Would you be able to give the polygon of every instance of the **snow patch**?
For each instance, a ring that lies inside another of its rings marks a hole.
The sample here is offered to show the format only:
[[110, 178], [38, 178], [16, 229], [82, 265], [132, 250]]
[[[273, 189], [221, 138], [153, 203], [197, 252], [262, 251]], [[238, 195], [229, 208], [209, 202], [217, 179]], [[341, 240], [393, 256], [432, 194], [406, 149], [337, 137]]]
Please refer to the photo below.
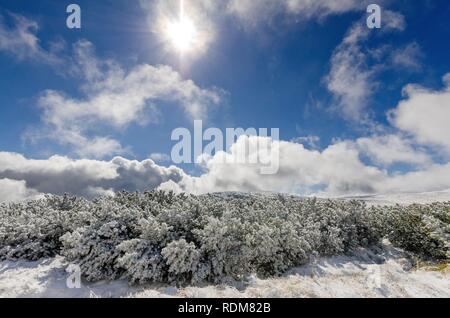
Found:
[[385, 244], [383, 249], [375, 253], [368, 249], [362, 249], [353, 256], [340, 256], [329, 258], [319, 258], [307, 265], [293, 269], [280, 278], [260, 279], [255, 276], [249, 276], [245, 282], [231, 282], [226, 285], [206, 285], [195, 287], [177, 288], [172, 286], [152, 285], [133, 287], [123, 280], [90, 284], [83, 282], [80, 289], [69, 289], [66, 284], [67, 274], [65, 270], [68, 265], [61, 257], [34, 262], [21, 261], [17, 262], [0, 262], [0, 297], [86, 298], [95, 297], [117, 298], [122, 297], [145, 298], [159, 298], [176, 297], [199, 298], [208, 297], [229, 298], [305, 297], [309, 298], [322, 297], [437, 297], [450, 298], [450, 277], [448, 272], [436, 272], [424, 270], [412, 270], [411, 265], [402, 251]]

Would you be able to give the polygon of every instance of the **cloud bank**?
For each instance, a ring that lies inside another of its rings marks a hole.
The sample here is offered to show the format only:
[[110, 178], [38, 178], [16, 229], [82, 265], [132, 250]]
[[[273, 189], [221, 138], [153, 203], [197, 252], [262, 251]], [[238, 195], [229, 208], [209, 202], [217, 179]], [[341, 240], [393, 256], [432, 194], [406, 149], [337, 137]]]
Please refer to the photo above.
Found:
[[[32, 160], [15, 153], [0, 153], [0, 186], [5, 187], [0, 193], [0, 201], [6, 201], [32, 197], [42, 193], [60, 194], [69, 193], [92, 198], [99, 195], [111, 195], [118, 190], [143, 191], [155, 189], [173, 190], [197, 194], [222, 191], [283, 192], [305, 195], [316, 195], [327, 196], [435, 191], [450, 189], [450, 164], [438, 164], [432, 163], [412, 172], [389, 174], [387, 170], [366, 163], [361, 160], [361, 153], [355, 143], [346, 141], [334, 144], [321, 151], [306, 149], [302, 144], [283, 141], [271, 141], [277, 144], [280, 154], [280, 170], [275, 175], [264, 175], [260, 173], [262, 166], [255, 164], [224, 163], [224, 157], [241, 158], [241, 151], [250, 143], [257, 143], [259, 137], [242, 136], [232, 147], [228, 153], [219, 153], [205, 160], [204, 166], [205, 172], [199, 177], [190, 176], [177, 167], [162, 167], [151, 160], [135, 161], [117, 157], [110, 161], [88, 160], [75, 160], [59, 156], [55, 156], [45, 160]], [[390, 154], [386, 161], [415, 161], [414, 157], [399, 153]], [[426, 156], [422, 160], [429, 160]], [[268, 147], [274, 146], [269, 143]]]
[[[211, 157], [204, 157], [202, 176], [191, 176], [175, 166], [165, 167], [156, 164], [153, 160], [135, 161], [117, 157], [109, 161], [81, 159], [77, 160], [61, 156], [54, 156], [45, 160], [33, 160], [16, 153], [0, 152], [0, 201], [8, 201], [34, 197], [46, 193], [57, 194], [70, 193], [90, 198], [123, 190], [140, 191], [160, 189], [200, 193], [223, 191], [266, 191], [329, 196], [346, 195], [438, 191], [450, 189], [450, 163], [435, 163], [430, 153], [430, 148], [435, 149], [448, 160], [450, 147], [447, 137], [450, 133], [446, 119], [450, 117], [450, 73], [444, 76], [444, 88], [436, 90], [428, 89], [415, 85], [406, 85], [404, 99], [388, 114], [396, 133], [372, 135], [354, 140], [337, 141], [322, 150], [308, 147], [308, 140], [260, 142], [260, 137], [241, 136], [227, 152], [220, 152]], [[279, 149], [279, 172], [272, 175], [261, 175], [261, 164], [240, 164], [243, 152], [250, 158], [256, 154], [247, 151], [258, 151], [259, 156], [267, 154], [274, 148]], [[389, 167], [396, 164], [406, 164], [412, 167], [408, 172], [389, 172]], [[156, 154], [152, 157], [156, 159], [161, 157]], [[252, 142], [259, 147], [251, 147]], [[260, 148], [265, 145], [267, 149]]]
[[[153, 160], [135, 161], [117, 157], [109, 161], [80, 159], [76, 160], [61, 156], [54, 156], [44, 160], [33, 160], [16, 153], [0, 152], [0, 179], [4, 181], [0, 185], [2, 197], [0, 201], [7, 201], [11, 196], [24, 197], [41, 193], [60, 194], [68, 193], [83, 196], [90, 198], [100, 195], [112, 194], [113, 192], [125, 190], [130, 191], [142, 191], [154, 189], [163, 183], [170, 181], [177, 183], [183, 178], [184, 174], [181, 169], [174, 167], [163, 167], [156, 165]], [[16, 191], [7, 191], [14, 188]], [[2, 187], [7, 185], [6, 190]]]

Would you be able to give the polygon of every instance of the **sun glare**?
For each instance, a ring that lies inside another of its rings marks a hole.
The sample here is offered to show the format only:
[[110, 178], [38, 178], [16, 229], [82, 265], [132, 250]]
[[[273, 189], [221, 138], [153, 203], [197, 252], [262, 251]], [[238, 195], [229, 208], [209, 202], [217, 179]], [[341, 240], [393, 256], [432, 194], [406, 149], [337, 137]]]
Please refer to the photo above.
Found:
[[196, 29], [192, 21], [184, 17], [177, 21], [169, 24], [167, 29], [170, 40], [175, 47], [177, 49], [182, 52], [189, 51], [187, 50], [192, 49], [195, 43], [196, 33]]
[[197, 31], [195, 26], [192, 20], [185, 16], [184, 11], [184, 1], [180, 0], [180, 12], [179, 17], [177, 21], [172, 21], [168, 23], [166, 32], [169, 39], [172, 44], [177, 50], [181, 52], [185, 52], [191, 50], [195, 48], [195, 43], [197, 35]]

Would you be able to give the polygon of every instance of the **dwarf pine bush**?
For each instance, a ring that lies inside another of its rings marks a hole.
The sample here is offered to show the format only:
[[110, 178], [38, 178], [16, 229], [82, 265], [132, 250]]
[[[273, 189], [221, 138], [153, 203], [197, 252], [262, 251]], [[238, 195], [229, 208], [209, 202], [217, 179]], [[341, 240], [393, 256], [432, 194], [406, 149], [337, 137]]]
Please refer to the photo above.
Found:
[[386, 224], [385, 228], [389, 231], [388, 237], [393, 244], [408, 251], [422, 256], [428, 258], [444, 260], [450, 258], [450, 204], [435, 203], [430, 205], [411, 205], [406, 209], [401, 206], [397, 206], [390, 208], [386, 208]]
[[86, 280], [93, 281], [127, 278], [131, 283], [139, 284], [155, 282], [185, 284], [193, 284], [205, 281], [218, 282], [230, 277], [240, 279], [255, 273], [263, 277], [278, 275], [293, 267], [307, 263], [312, 257], [329, 256], [352, 252], [359, 248], [377, 245], [386, 237], [395, 245], [423, 258], [449, 260], [450, 224], [450, 203], [440, 203], [425, 205], [368, 207], [363, 202], [353, 201], [306, 199], [280, 195], [211, 194], [199, 196], [154, 191], [145, 193], [118, 193], [113, 197], [105, 197], [92, 201], [68, 196], [58, 197], [50, 196], [40, 200], [0, 206], [0, 259], [18, 259], [35, 260], [56, 255], [63, 255], [67, 261], [79, 265]]
[[18, 259], [37, 260], [44, 257], [49, 257], [53, 256], [59, 252], [61, 247], [60, 237], [68, 232], [75, 230], [79, 227], [87, 224], [92, 217], [93, 209], [92, 204], [85, 200], [67, 196], [61, 197], [51, 197], [49, 196], [45, 199], [16, 204], [4, 205], [0, 205], [0, 259]]

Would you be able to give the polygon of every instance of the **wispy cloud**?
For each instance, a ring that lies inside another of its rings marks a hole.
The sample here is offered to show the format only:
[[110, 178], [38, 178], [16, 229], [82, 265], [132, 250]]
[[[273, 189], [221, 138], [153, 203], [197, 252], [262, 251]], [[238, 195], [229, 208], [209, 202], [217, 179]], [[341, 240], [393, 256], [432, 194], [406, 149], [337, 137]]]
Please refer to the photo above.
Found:
[[422, 51], [420, 47], [417, 43], [413, 42], [403, 47], [396, 49], [391, 53], [390, 57], [390, 61], [393, 66], [399, 68], [403, 70], [416, 71], [420, 71], [422, 67], [421, 60], [423, 56]]
[[[325, 78], [325, 83], [328, 89], [335, 97], [337, 104], [337, 108], [345, 119], [355, 121], [370, 122], [370, 115], [367, 111], [368, 102], [375, 91], [379, 84], [376, 79], [377, 73], [383, 68], [382, 63], [373, 65], [369, 65], [369, 58], [373, 51], [368, 50], [364, 45], [374, 31], [367, 28], [365, 21], [359, 20], [350, 28], [341, 43], [335, 50], [331, 59], [331, 68], [329, 73]], [[383, 27], [380, 32], [401, 31], [405, 29], [405, 24], [404, 17], [400, 14], [386, 10], [385, 9], [383, 17]]]
[[[216, 27], [226, 19], [231, 19], [249, 31], [254, 31], [261, 27], [274, 24], [276, 19], [281, 17], [284, 22], [289, 21], [287, 24], [293, 24], [299, 21], [322, 20], [333, 15], [338, 15], [360, 10], [361, 12], [365, 12], [367, 5], [370, 1], [352, 0], [335, 1], [325, 0], [251, 0], [224, 0], [220, 1], [212, 0], [198, 0], [194, 1], [185, 1], [185, 8], [186, 12], [197, 24], [201, 25], [212, 34], [206, 38], [205, 45], [214, 37]], [[141, 7], [149, 12], [150, 20], [150, 24], [153, 25], [161, 18], [173, 18], [173, 12], [178, 12], [179, 4], [180, 0], [159, 0], [155, 1], [147, 0], [140, 0]]]
[[313, 1], [309, 0], [283, 0], [279, 1], [269, 0], [231, 0], [227, 2], [227, 12], [236, 17], [245, 24], [249, 24], [255, 26], [262, 23], [266, 24], [269, 23], [278, 16], [283, 15], [293, 18], [294, 21], [299, 20], [322, 19], [331, 15], [337, 15], [350, 12], [357, 10], [365, 10], [367, 1], [353, 0], [336, 1], [320, 0]]
[[50, 50], [47, 50], [43, 48], [38, 37], [36, 35], [39, 29], [39, 25], [37, 22], [20, 15], [9, 13], [12, 21], [12, 26], [9, 28], [5, 22], [5, 18], [0, 14], [0, 50], [12, 56], [21, 60], [30, 59], [34, 61], [39, 61], [40, 63], [59, 64], [63, 61]]

